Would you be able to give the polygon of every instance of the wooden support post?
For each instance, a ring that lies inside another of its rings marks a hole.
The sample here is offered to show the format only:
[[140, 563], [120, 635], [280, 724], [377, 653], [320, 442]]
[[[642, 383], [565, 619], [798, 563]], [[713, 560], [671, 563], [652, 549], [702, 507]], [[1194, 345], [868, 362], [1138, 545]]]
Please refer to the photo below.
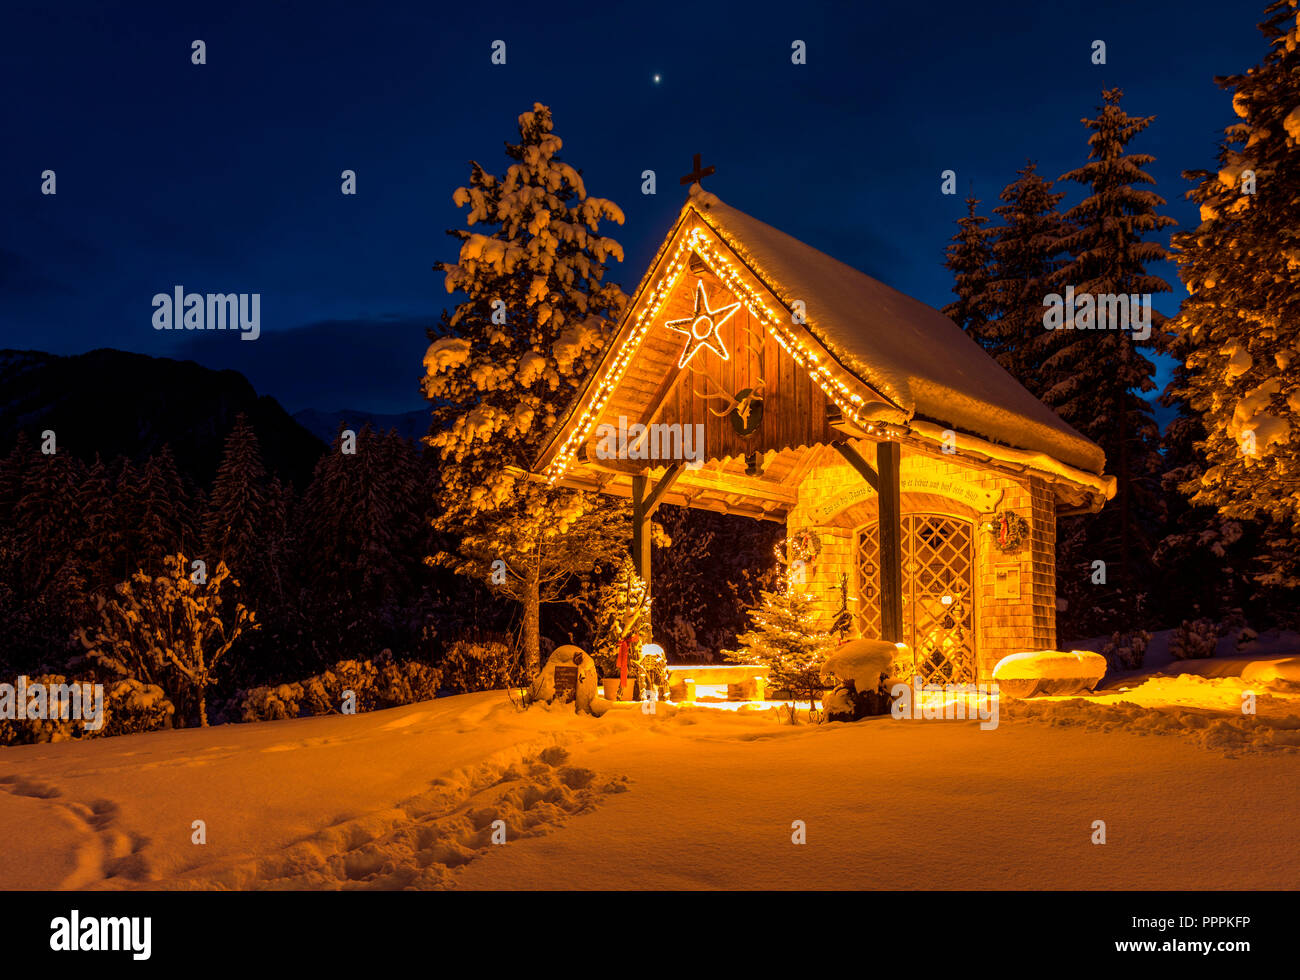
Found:
[[901, 505], [899, 479], [901, 447], [897, 442], [886, 441], [876, 443], [876, 468], [872, 467], [851, 443], [835, 443], [834, 447], [877, 493], [879, 523], [878, 556], [881, 584], [882, 639], [897, 643], [903, 640], [902, 548]]
[[902, 534], [899, 474], [902, 448], [898, 442], [878, 442], [876, 447], [879, 505], [879, 562], [881, 581], [882, 636], [884, 640], [897, 643], [903, 640]]
[[649, 593], [651, 574], [650, 522], [646, 507], [646, 500], [649, 482], [645, 475], [633, 475], [632, 480], [632, 506], [633, 504], [631, 555], [633, 563], [638, 575], [643, 579]]
[[860, 474], [873, 489], [879, 492], [879, 478], [875, 469], [861, 456], [853, 445], [849, 443], [836, 443], [833, 448]]
[[633, 507], [631, 556], [637, 573], [645, 583], [647, 596], [651, 594], [651, 519], [664, 496], [684, 471], [684, 463], [679, 461], [671, 465], [657, 484], [651, 488], [649, 478], [644, 474], [632, 475], [632, 501]]

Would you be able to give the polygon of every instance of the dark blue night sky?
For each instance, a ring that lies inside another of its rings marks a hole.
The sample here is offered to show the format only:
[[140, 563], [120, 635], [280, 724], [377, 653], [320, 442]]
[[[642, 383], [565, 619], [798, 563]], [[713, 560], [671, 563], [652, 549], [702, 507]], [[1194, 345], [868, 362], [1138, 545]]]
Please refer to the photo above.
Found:
[[[1197, 223], [1180, 171], [1215, 166], [1216, 143], [1233, 112], [1212, 78], [1257, 64], [1265, 47], [1255, 27], [1264, 5], [1189, 2], [786, 3], [334, 4], [6, 4], [0, 19], [3, 151], [0, 155], [0, 346], [73, 353], [106, 346], [236, 368], [290, 409], [352, 407], [384, 412], [416, 408], [424, 332], [449, 300], [431, 263], [456, 255], [444, 230], [464, 222], [450, 196], [467, 178], [470, 157], [501, 173], [516, 116], [538, 100], [552, 107], [568, 161], [581, 168], [589, 191], [621, 205], [627, 224], [608, 230], [628, 252], [613, 277], [631, 291], [684, 199], [677, 182], [698, 150], [719, 172], [704, 184], [725, 201], [936, 307], [949, 301], [950, 276], [940, 262], [969, 185], [989, 208], [1028, 156], [1051, 178], [1080, 164], [1087, 154], [1081, 117], [1094, 114], [1103, 86], [1121, 86], [1129, 113], [1158, 116], [1132, 148], [1158, 157], [1151, 170], [1180, 227]], [[242, 343], [236, 333], [171, 334], [151, 328], [151, 297], [178, 284], [197, 292], [259, 292], [263, 337]], [[1172, 266], [1162, 271], [1176, 291], [1155, 304], [1172, 313], [1182, 293]], [[939, 174], [957, 171], [960, 195], [941, 196]], [[339, 194], [343, 169], [358, 172], [358, 196]], [[642, 197], [640, 174], [657, 171], [659, 195]], [[1093, 39], [1107, 41], [1107, 66], [1089, 63]], [[40, 173], [56, 170], [58, 195], [40, 194]], [[794, 39], [807, 41], [808, 65], [790, 64]], [[207, 43], [207, 65], [191, 65], [191, 41]], [[489, 63], [496, 38], [507, 42], [507, 65]]]

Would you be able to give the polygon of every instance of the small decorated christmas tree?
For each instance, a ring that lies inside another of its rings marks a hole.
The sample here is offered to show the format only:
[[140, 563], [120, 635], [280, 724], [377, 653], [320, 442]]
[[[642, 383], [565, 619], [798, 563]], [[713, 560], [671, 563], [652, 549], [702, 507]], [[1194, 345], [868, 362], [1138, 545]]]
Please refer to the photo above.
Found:
[[792, 699], [815, 701], [822, 691], [821, 667], [836, 642], [835, 635], [822, 629], [821, 616], [815, 608], [815, 595], [799, 591], [787, 581], [778, 592], [761, 591], [761, 605], [748, 611], [753, 628], [737, 637], [738, 650], [724, 652], [734, 662], [767, 666], [770, 670], [769, 680], [772, 687], [789, 690]]
[[[613, 579], [599, 590], [595, 628], [594, 658], [603, 678], [627, 677], [629, 685], [637, 679], [641, 647], [651, 641], [650, 599], [646, 585], [639, 575], [630, 557], [624, 554]], [[625, 653], [624, 667], [620, 665], [620, 651]]]

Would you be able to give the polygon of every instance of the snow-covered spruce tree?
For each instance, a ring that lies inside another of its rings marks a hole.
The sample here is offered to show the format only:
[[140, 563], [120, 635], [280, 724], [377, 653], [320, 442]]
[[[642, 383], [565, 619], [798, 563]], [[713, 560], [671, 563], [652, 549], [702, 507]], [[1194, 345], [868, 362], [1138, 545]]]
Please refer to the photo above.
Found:
[[981, 334], [982, 345], [1010, 373], [1039, 398], [1043, 392], [1040, 364], [1044, 356], [1043, 298], [1053, 290], [1048, 284], [1063, 266], [1063, 239], [1071, 227], [1057, 209], [1065, 194], [1052, 191], [1053, 184], [1039, 175], [1033, 162], [1029, 160], [998, 197], [1004, 203], [993, 209], [1002, 223], [992, 230], [992, 256], [986, 299], [991, 318]]
[[217, 471], [203, 524], [204, 543], [211, 559], [225, 562], [245, 579], [258, 563], [265, 544], [262, 537], [267, 495], [267, 476], [256, 435], [247, 417], [240, 413], [225, 442], [222, 460]]
[[115, 521], [114, 500], [114, 483], [111, 471], [96, 453], [92, 462], [87, 466], [77, 489], [78, 506], [84, 523], [85, 533], [78, 543], [79, 563], [85, 571], [86, 589], [88, 593], [109, 588], [123, 577], [115, 572], [124, 548], [124, 529]]
[[[1135, 340], [1135, 330], [1116, 329], [1099, 306], [1090, 325], [1083, 319], [1044, 334], [1045, 357], [1041, 363], [1043, 400], [1071, 425], [1104, 448], [1107, 471], [1117, 478], [1117, 496], [1097, 515], [1062, 522], [1058, 540], [1058, 593], [1067, 599], [1067, 630], [1140, 626], [1129, 620], [1140, 612], [1160, 522], [1158, 431], [1150, 404], [1141, 394], [1154, 390], [1154, 364], [1142, 351], [1157, 348], [1163, 335], [1159, 315], [1151, 309], [1151, 336]], [[1060, 178], [1085, 185], [1089, 195], [1064, 215], [1073, 228], [1062, 241], [1070, 257], [1054, 278], [1057, 294], [1073, 286], [1075, 297], [1136, 296], [1141, 300], [1171, 287], [1161, 278], [1146, 272], [1146, 265], [1169, 257], [1164, 245], [1143, 237], [1175, 223], [1156, 211], [1166, 201], [1145, 186], [1155, 182], [1142, 168], [1154, 161], [1151, 155], [1128, 153], [1127, 146], [1155, 117], [1130, 117], [1121, 106], [1121, 90], [1105, 90], [1098, 117], [1082, 121], [1090, 131], [1088, 162]], [[1105, 600], [1091, 580], [1092, 561], [1106, 562]], [[1099, 622], [1081, 614], [1091, 601], [1099, 612]]]
[[[1213, 505], [1192, 502], [1181, 490], [1187, 486], [1198, 488], [1207, 464], [1202, 447], [1206, 434], [1201, 416], [1192, 409], [1182, 394], [1186, 389], [1188, 375], [1185, 363], [1179, 363], [1159, 401], [1176, 412], [1161, 434], [1164, 466], [1160, 481], [1165, 509], [1165, 535], [1156, 548], [1154, 559], [1162, 585], [1163, 622], [1176, 622], [1190, 614], [1220, 619], [1236, 609], [1259, 613], [1256, 603], [1259, 588], [1251, 576], [1263, 548], [1260, 522], [1226, 517]], [[1172, 349], [1177, 354], [1182, 334], [1175, 334]], [[1177, 330], [1177, 320], [1170, 321]]]
[[728, 658], [737, 663], [769, 666], [770, 688], [788, 690], [795, 700], [815, 700], [822, 688], [820, 677], [821, 667], [829, 653], [838, 643], [836, 637], [822, 628], [822, 617], [817, 610], [815, 594], [800, 591], [787, 579], [776, 592], [762, 591], [760, 604], [749, 612], [752, 628], [737, 637], [738, 650], [724, 651]]
[[137, 493], [137, 486], [140, 476], [135, 465], [128, 457], [118, 456], [109, 467], [112, 484], [111, 513], [110, 523], [114, 533], [103, 541], [105, 568], [99, 582], [99, 591], [111, 590], [116, 584], [129, 578], [139, 567], [135, 560], [134, 530], [139, 524], [140, 511]]
[[85, 532], [77, 491], [84, 476], [84, 466], [65, 451], [52, 454], [32, 453], [28, 460], [21, 496], [15, 508], [14, 522], [26, 589], [31, 596], [45, 593], [59, 601], [70, 600], [84, 592], [85, 576], [79, 561], [79, 543]]
[[238, 586], [223, 561], [199, 584], [193, 580], [187, 558], [179, 552], [164, 559], [164, 571], [155, 577], [141, 571], [116, 587], [114, 598], [97, 597], [98, 623], [79, 634], [90, 659], [118, 675], [161, 687], [177, 705], [184, 699], [195, 705], [201, 727], [207, 727], [206, 690], [216, 682], [212, 673], [244, 632], [259, 628], [252, 612], [239, 602], [229, 617], [223, 615], [221, 591], [229, 579], [231, 586]]
[[958, 230], [945, 250], [945, 267], [954, 274], [953, 292], [958, 299], [943, 308], [942, 312], [969, 333], [983, 346], [991, 313], [988, 292], [992, 253], [990, 239], [994, 230], [985, 227], [989, 218], [976, 214], [979, 201], [973, 194], [966, 199], [967, 215], [957, 220]]
[[1200, 459], [1181, 486], [1193, 504], [1215, 508], [1221, 520], [1258, 520], [1264, 532], [1263, 554], [1254, 571], [1258, 582], [1271, 589], [1293, 590], [1300, 585], [1300, 312], [1300, 70], [1300, 20], [1294, 0], [1268, 4], [1260, 28], [1269, 45], [1263, 61], [1243, 74], [1217, 78], [1216, 83], [1230, 93], [1238, 121], [1226, 127], [1218, 158], [1218, 171], [1189, 171], [1184, 176], [1197, 183], [1188, 195], [1200, 205], [1200, 226], [1173, 238], [1181, 278], [1190, 295], [1171, 324], [1174, 353], [1185, 358], [1185, 371], [1171, 382], [1170, 396], [1185, 400], [1201, 421]]
[[197, 545], [194, 523], [189, 497], [169, 446], [164, 445], [158, 452], [150, 457], [143, 468], [135, 488], [136, 493], [137, 521], [134, 528], [135, 565], [153, 573], [161, 570], [164, 556], [181, 552], [192, 553]]
[[329, 453], [318, 461], [310, 483], [294, 516], [292, 567], [302, 571], [301, 605], [320, 662], [331, 662], [351, 656], [369, 656], [386, 647], [407, 649], [417, 628], [403, 620], [421, 586], [420, 561], [428, 546], [429, 479], [415, 447], [392, 431], [382, 435], [367, 426], [355, 434], [354, 452], [344, 452], [341, 433]]
[[580, 173], [558, 157], [563, 142], [554, 134], [550, 109], [537, 103], [518, 118], [519, 142], [505, 145], [511, 163], [501, 178], [473, 162], [470, 184], [455, 191], [454, 202], [468, 209], [467, 228], [450, 231], [461, 243], [458, 261], [434, 265], [446, 273], [446, 289], [465, 297], [433, 332], [425, 360], [424, 394], [433, 404], [430, 443], [441, 455], [435, 528], [461, 537], [458, 553], [440, 552], [430, 559], [495, 587], [523, 604], [522, 636], [527, 670], [539, 668], [540, 606], [627, 546], [626, 509], [596, 495], [546, 487], [524, 477], [519, 470], [529, 466], [607, 341], [627, 298], [615, 284], [603, 282], [608, 258], [623, 259], [620, 244], [598, 232], [603, 218], [621, 223], [624, 215], [611, 201], [587, 195]]
[[62, 666], [63, 658], [74, 650], [76, 624], [83, 611], [92, 558], [85, 548], [86, 525], [78, 491], [85, 479], [85, 466], [65, 451], [47, 455], [36, 450], [24, 438], [6, 461], [3, 492], [11, 503], [0, 551], [0, 607], [0, 639], [6, 646], [1, 658], [32, 672], [43, 666]]

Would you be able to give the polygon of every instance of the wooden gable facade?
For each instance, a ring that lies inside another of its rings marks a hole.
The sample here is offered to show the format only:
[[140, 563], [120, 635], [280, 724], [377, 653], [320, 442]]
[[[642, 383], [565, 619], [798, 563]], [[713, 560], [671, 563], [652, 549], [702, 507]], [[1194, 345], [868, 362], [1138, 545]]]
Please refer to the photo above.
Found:
[[[538, 460], [536, 471], [561, 484], [631, 497], [633, 475], [657, 477], [684, 460], [631, 458], [610, 459], [600, 453], [601, 434], [657, 424], [703, 432], [702, 466], [684, 465], [660, 501], [783, 522], [797, 501], [797, 487], [812, 461], [808, 449], [849, 439], [849, 430], [836, 427], [844, 412], [817, 379], [812, 359], [831, 360], [806, 331], [777, 329], [760, 311], [783, 309], [759, 279], [732, 256], [710, 227], [688, 208], [662, 248], [624, 318], [621, 328], [569, 417]], [[739, 308], [713, 334], [714, 346], [699, 345], [667, 323], [695, 320], [699, 289], [714, 312], [739, 302]], [[759, 393], [761, 418], [751, 432], [736, 423], [736, 411], [727, 411], [730, 399], [745, 392]], [[885, 403], [881, 396], [863, 384], [858, 391], [841, 393], [840, 401]]]

